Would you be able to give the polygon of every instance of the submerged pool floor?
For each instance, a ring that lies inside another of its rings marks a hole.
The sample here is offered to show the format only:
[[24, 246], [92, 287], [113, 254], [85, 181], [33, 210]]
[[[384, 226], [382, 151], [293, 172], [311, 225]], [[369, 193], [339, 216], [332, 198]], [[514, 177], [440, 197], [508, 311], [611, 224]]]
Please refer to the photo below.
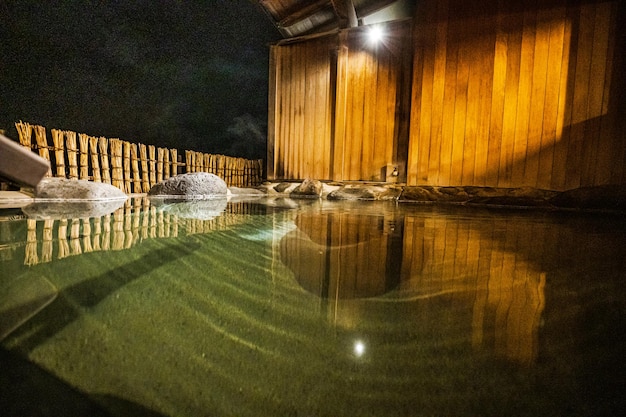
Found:
[[626, 279], [626, 221], [621, 215], [533, 211], [485, 210], [474, 208], [275, 199], [246, 202], [153, 203], [138, 197], [109, 215], [47, 218], [40, 210], [34, 219], [21, 212], [0, 217], [0, 415], [233, 416], [593, 416], [624, 414]]

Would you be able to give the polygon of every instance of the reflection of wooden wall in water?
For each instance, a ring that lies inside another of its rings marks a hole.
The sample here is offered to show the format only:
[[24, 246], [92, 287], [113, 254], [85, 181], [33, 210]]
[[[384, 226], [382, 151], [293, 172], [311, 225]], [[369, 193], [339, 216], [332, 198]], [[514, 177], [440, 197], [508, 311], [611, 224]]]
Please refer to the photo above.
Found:
[[299, 214], [296, 220], [297, 229], [284, 237], [280, 242], [282, 260], [295, 274], [296, 278], [302, 287], [323, 298], [342, 299], [369, 297], [383, 294], [394, 288], [399, 282], [398, 265], [392, 261], [398, 259], [390, 254], [401, 255], [400, 240], [394, 237], [398, 234], [392, 227], [393, 223], [392, 218], [356, 214], [352, 212], [328, 214]]
[[[439, 296], [448, 297], [454, 302], [463, 303], [473, 300], [471, 329], [473, 344], [477, 347], [491, 347], [499, 355], [525, 363], [531, 362], [537, 354], [538, 331], [545, 300], [544, 292], [545, 274], [541, 267], [545, 242], [554, 242], [544, 224], [485, 219], [483, 224], [460, 220], [452, 221], [443, 217], [406, 217], [404, 225], [404, 248], [402, 270], [402, 288], [421, 297]], [[530, 248], [530, 252], [520, 252], [520, 248]], [[554, 245], [548, 252], [556, 250]]]

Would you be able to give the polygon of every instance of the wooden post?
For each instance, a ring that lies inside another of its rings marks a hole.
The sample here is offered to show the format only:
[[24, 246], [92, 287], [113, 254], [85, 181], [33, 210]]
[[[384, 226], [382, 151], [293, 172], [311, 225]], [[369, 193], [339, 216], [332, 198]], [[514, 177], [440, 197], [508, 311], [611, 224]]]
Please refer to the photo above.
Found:
[[64, 151], [64, 142], [63, 138], [64, 136], [64, 132], [56, 129], [52, 129], [51, 132], [53, 140], [55, 154], [56, 174], [57, 177], [66, 178], [65, 166]]
[[98, 142], [101, 160], [102, 170], [102, 182], [104, 183], [111, 184], [111, 179], [109, 163], [108, 148], [108, 140], [104, 137], [100, 137]]
[[102, 182], [98, 153], [98, 138], [94, 137], [89, 137], [89, 141], [91, 160], [92, 166], [93, 182]]
[[66, 257], [70, 254], [70, 250], [69, 245], [67, 241], [67, 231], [68, 219], [62, 219], [59, 221], [58, 232], [58, 243], [59, 247], [58, 254], [58, 259], [62, 259]]
[[89, 180], [88, 164], [89, 156], [89, 136], [83, 133], [79, 133], [80, 157], [80, 173], [79, 178], [85, 180]]
[[76, 132], [70, 131], [65, 131], [65, 138], [67, 151], [69, 171], [69, 179], [78, 179], [78, 172], [77, 149], [77, 143]]

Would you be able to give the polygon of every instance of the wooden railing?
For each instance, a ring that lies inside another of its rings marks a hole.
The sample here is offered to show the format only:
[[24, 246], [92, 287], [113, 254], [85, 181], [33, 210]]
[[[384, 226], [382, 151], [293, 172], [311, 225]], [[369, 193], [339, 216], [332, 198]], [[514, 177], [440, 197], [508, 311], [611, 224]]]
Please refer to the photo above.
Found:
[[21, 145], [30, 149], [51, 162], [50, 176], [109, 183], [127, 193], [146, 193], [154, 184], [175, 175], [186, 172], [210, 172], [222, 178], [228, 185], [241, 187], [258, 185], [262, 180], [263, 160], [252, 160], [185, 150], [185, 162], [177, 149], [158, 148], [153, 145], [137, 144], [114, 138], [96, 137], [67, 130], [51, 129], [49, 136], [45, 127], [19, 121], [15, 124]]

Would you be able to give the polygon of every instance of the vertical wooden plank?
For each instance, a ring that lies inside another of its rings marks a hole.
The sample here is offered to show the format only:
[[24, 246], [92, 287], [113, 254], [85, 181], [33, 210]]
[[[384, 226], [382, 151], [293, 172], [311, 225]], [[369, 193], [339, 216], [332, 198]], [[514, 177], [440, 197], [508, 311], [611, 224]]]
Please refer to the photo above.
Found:
[[377, 70], [379, 51], [367, 50], [363, 50], [364, 64], [363, 68], [364, 76], [363, 115], [362, 132], [361, 136], [362, 150], [360, 178], [364, 180], [377, 181], [380, 177], [380, 170], [375, 170], [373, 158], [374, 141], [375, 115], [375, 108], [382, 103], [377, 102], [376, 92]]
[[589, 162], [588, 148], [584, 144], [585, 123], [588, 115], [589, 84], [593, 36], [593, 23], [595, 19], [595, 6], [591, 4], [581, 4], [578, 15], [578, 28], [576, 61], [575, 72], [572, 76], [574, 80], [572, 113], [567, 157], [566, 176], [566, 188], [576, 188], [583, 184], [582, 179], [582, 167]]
[[557, 144], [557, 127], [562, 84], [561, 80], [562, 74], [565, 23], [564, 18], [566, 14], [565, 2], [563, 1], [550, 11], [546, 24], [549, 25], [549, 37], [545, 99], [543, 119], [543, 127], [541, 135], [541, 151], [538, 163], [538, 175], [537, 188], [549, 189], [553, 181], [555, 148]]
[[513, 173], [515, 142], [515, 129], [517, 118], [519, 89], [522, 36], [524, 25], [524, 16], [522, 11], [509, 12], [508, 7], [514, 6], [508, 6], [506, 0], [499, 0], [499, 6], [503, 16], [499, 23], [504, 31], [509, 33], [506, 37], [506, 70], [503, 103], [503, 111], [502, 128], [499, 147], [500, 157], [497, 176], [498, 186], [503, 187], [510, 186]]
[[[427, 168], [422, 161], [428, 159], [428, 154], [424, 155], [422, 151], [423, 145], [421, 138], [421, 121], [423, 109], [426, 105], [422, 99], [425, 88], [426, 58], [427, 54], [426, 52], [428, 43], [426, 41], [427, 34], [432, 33], [428, 28], [435, 25], [429, 23], [428, 17], [424, 17], [432, 7], [426, 7], [430, 4], [419, 3], [416, 8], [412, 37], [414, 50], [412, 59], [413, 63], [412, 83], [411, 94], [409, 144], [408, 148], [407, 171], [407, 185], [417, 185], [426, 180]], [[432, 52], [432, 47], [427, 49]]]
[[588, 115], [588, 121], [585, 136], [585, 142], [590, 144], [589, 159], [589, 163], [583, 166], [584, 173], [582, 178], [586, 178], [585, 185], [598, 185], [599, 183], [596, 178], [598, 167], [598, 161], [601, 138], [601, 121], [604, 116], [603, 111], [603, 107], [607, 66], [608, 49], [611, 14], [611, 3], [600, 3], [596, 5], [594, 28], [594, 34], [590, 67]]
[[[472, 72], [471, 77], [477, 78], [477, 116], [478, 121], [476, 131], [476, 143], [474, 176], [474, 180], [473, 184], [478, 186], [497, 185], [496, 180], [490, 184], [487, 183], [488, 170], [491, 168], [488, 164], [491, 116], [492, 112], [493, 86], [494, 76], [488, 76], [494, 73], [495, 57], [496, 25], [496, 17], [492, 15], [484, 15], [481, 22], [480, 47], [481, 52], [479, 61], [471, 68]], [[490, 0], [486, 6], [493, 10], [498, 10], [497, 4], [497, 0]], [[472, 118], [470, 112], [467, 117]]]
[[275, 164], [276, 148], [278, 144], [276, 140], [276, 130], [279, 125], [276, 120], [277, 116], [281, 112], [277, 111], [278, 80], [280, 76], [280, 60], [277, 56], [280, 47], [274, 45], [269, 46], [268, 91], [268, 116], [267, 139], [267, 152], [266, 159], [267, 179], [271, 180], [275, 179]]
[[385, 178], [381, 176], [381, 168], [387, 164], [393, 162], [391, 152], [393, 148], [393, 141], [395, 138], [389, 136], [387, 127], [394, 118], [395, 104], [395, 95], [392, 96], [391, 90], [393, 65], [390, 54], [385, 51], [378, 50], [376, 54], [376, 59], [377, 73], [374, 85], [370, 86], [375, 90], [371, 94], [376, 98], [369, 98], [376, 104], [373, 108], [371, 132], [371, 140], [370, 159], [371, 169], [370, 171], [372, 176], [378, 175], [383, 182]]
[[345, 148], [349, 150], [347, 155], [349, 166], [349, 172], [347, 180], [361, 180], [362, 149], [365, 95], [365, 76], [366, 54], [356, 43], [352, 36], [350, 46], [353, 51], [349, 60], [349, 71], [351, 78], [349, 93], [351, 97], [349, 133], [347, 137], [349, 145]]
[[521, 50], [519, 87], [515, 132], [512, 167], [512, 174], [511, 181], [508, 186], [534, 185], [525, 183], [525, 174], [530, 117], [532, 88], [532, 79], [534, 63], [534, 56], [536, 33], [536, 17], [537, 13], [536, 0], [527, 0], [525, 4], [523, 23]]
[[537, 13], [533, 60], [529, 115], [529, 121], [527, 139], [526, 159], [524, 171], [524, 185], [535, 187], [538, 185], [539, 169], [539, 161], [542, 153], [550, 155], [549, 150], [542, 150], [541, 144], [546, 107], [546, 84], [548, 72], [548, 60], [550, 41], [550, 21], [552, 17], [550, 10], [541, 10]]
[[309, 42], [305, 42], [302, 47], [304, 52], [303, 61], [303, 102], [302, 111], [303, 129], [302, 170], [302, 177], [307, 178], [320, 178], [315, 175], [314, 156], [318, 151], [315, 147], [315, 114], [317, 111], [315, 104], [315, 63], [316, 55], [315, 40]]
[[494, 47], [491, 105], [491, 112], [489, 122], [489, 133], [487, 149], [487, 160], [486, 185], [494, 186], [498, 186], [498, 175], [500, 171], [500, 162], [508, 162], [501, 159], [505, 110], [505, 94], [507, 82], [508, 54], [508, 30], [515, 30], [515, 27], [511, 27], [507, 25], [508, 21], [502, 3], [505, 0], [499, 0], [498, 3], [494, 32], [495, 32]]
[[445, 73], [444, 79], [445, 81], [443, 100], [441, 138], [441, 150], [439, 154], [439, 164], [437, 180], [434, 185], [446, 186], [451, 185], [450, 179], [452, 163], [452, 156], [455, 124], [454, 123], [455, 103], [457, 96], [458, 51], [459, 47], [459, 27], [462, 23], [454, 21], [450, 13], [447, 17], [448, 21], [448, 28]]
[[[472, 175], [473, 168], [473, 149], [466, 148], [465, 144], [470, 141], [466, 136], [467, 111], [468, 101], [468, 92], [469, 70], [470, 62], [476, 57], [470, 55], [479, 51], [470, 52], [468, 49], [468, 23], [463, 22], [458, 25], [457, 32], [458, 36], [457, 57], [457, 65], [455, 95], [456, 93], [454, 108], [452, 140], [450, 175], [449, 185], [463, 185], [463, 167], [470, 158], [472, 161], [468, 170]], [[471, 42], [476, 41], [472, 38]]]
[[620, 132], [619, 124], [623, 126], [622, 115], [617, 115], [618, 112], [611, 109], [611, 98], [614, 93], [615, 89], [614, 85], [619, 85], [614, 78], [623, 77], [623, 74], [613, 74], [613, 68], [615, 64], [616, 34], [618, 5], [614, 3], [608, 3], [605, 7], [610, 7], [610, 16], [607, 23], [608, 29], [608, 34], [607, 59], [602, 110], [602, 120], [600, 130], [600, 136], [601, 138], [598, 153], [595, 182], [597, 184], [623, 183], [622, 174], [624, 171], [623, 162], [624, 148], [626, 145], [622, 138], [623, 133], [617, 133]]
[[[447, 77], [448, 55], [452, 49], [449, 45], [450, 40], [449, 33], [449, 7], [448, 0], [445, 0], [437, 5], [436, 15], [435, 19], [436, 23], [435, 45], [432, 80], [426, 80], [432, 82], [432, 93], [430, 105], [431, 110], [430, 115], [433, 121], [429, 122], [430, 130], [426, 125], [424, 130], [429, 148], [426, 154], [430, 155], [427, 161], [428, 171], [427, 176], [429, 184], [436, 185], [441, 185], [440, 177], [442, 166], [441, 156], [443, 151], [444, 137], [444, 126], [450, 124], [445, 120], [444, 109], [444, 105], [446, 102], [446, 95]], [[428, 112], [423, 115], [429, 117]], [[431, 93], [430, 88], [426, 93]]]
[[575, 73], [578, 37], [578, 21], [575, 7], [566, 6], [564, 16], [564, 37], [559, 94], [559, 101], [557, 114], [556, 137], [558, 141], [554, 150], [551, 189], [558, 190], [564, 190], [566, 188], [566, 180], [568, 160], [568, 151], [571, 132], [571, 127], [573, 99], [573, 93], [575, 81]]
[[333, 159], [332, 180], [344, 180], [346, 176], [344, 171], [345, 167], [347, 124], [348, 96], [348, 84], [349, 80], [348, 73], [348, 67], [349, 51], [347, 41], [347, 31], [342, 31], [338, 36], [337, 59], [337, 65], [335, 85], [335, 107], [333, 135]]

